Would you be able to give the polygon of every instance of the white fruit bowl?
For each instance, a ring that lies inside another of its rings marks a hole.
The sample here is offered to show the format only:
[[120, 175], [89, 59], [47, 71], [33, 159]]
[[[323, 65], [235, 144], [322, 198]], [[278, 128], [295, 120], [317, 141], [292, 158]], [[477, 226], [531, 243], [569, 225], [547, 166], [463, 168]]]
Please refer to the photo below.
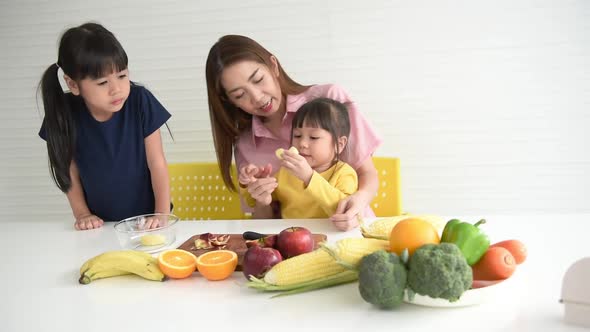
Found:
[[[176, 236], [175, 224], [178, 222], [179, 218], [172, 214], [146, 214], [128, 218], [118, 222], [114, 226], [119, 242], [123, 248], [142, 251], [152, 253], [165, 249], [175, 242]], [[154, 224], [158, 226], [153, 227]]]

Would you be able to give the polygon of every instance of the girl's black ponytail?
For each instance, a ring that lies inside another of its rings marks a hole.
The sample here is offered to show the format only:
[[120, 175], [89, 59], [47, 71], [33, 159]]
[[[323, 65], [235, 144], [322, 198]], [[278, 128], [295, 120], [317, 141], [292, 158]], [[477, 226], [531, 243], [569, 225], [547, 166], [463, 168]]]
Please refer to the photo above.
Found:
[[71, 187], [70, 166], [74, 156], [75, 138], [75, 128], [72, 111], [68, 101], [58, 79], [58, 72], [59, 66], [54, 62], [43, 74], [40, 85], [45, 112], [44, 127], [49, 159], [49, 165], [51, 176], [58, 187], [62, 192], [67, 193]]

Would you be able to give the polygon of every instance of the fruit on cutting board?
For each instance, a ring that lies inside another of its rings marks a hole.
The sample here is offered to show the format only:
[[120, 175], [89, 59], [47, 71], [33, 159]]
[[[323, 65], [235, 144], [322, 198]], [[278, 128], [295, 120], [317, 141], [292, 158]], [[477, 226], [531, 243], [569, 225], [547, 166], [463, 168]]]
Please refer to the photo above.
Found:
[[256, 246], [274, 248], [276, 247], [276, 244], [278, 237], [279, 236], [276, 234], [266, 236], [253, 240], [246, 240], [246, 245], [249, 249], [252, 246]]
[[437, 230], [430, 222], [417, 218], [408, 218], [398, 222], [393, 228], [390, 235], [390, 251], [396, 253], [398, 256], [403, 254], [404, 249], [408, 249], [410, 257], [416, 249], [426, 244], [436, 244], [440, 243], [440, 238]]
[[244, 255], [242, 266], [244, 276], [248, 279], [250, 275], [259, 278], [264, 277], [265, 273], [278, 263], [282, 261], [282, 257], [279, 251], [270, 247], [255, 246], [250, 246]]
[[311, 232], [307, 229], [303, 227], [296, 226], [294, 227], [290, 227], [281, 231], [278, 235], [276, 242], [276, 247], [279, 251], [284, 259], [287, 259], [302, 254], [310, 252], [314, 249], [315, 243]]
[[197, 257], [197, 270], [207, 279], [213, 281], [222, 280], [228, 278], [235, 270], [237, 266], [238, 260], [237, 254], [233, 251], [227, 250], [216, 250], [207, 252]]
[[161, 271], [167, 276], [174, 279], [181, 279], [189, 277], [196, 269], [196, 265], [197, 259], [195, 255], [188, 251], [180, 249], [169, 249], [171, 250], [166, 250], [160, 253], [158, 257], [158, 265]]
[[157, 260], [147, 253], [133, 250], [117, 250], [106, 252], [89, 259], [81, 266], [79, 282], [82, 284], [88, 284], [93, 281], [99, 279], [117, 276], [134, 274], [148, 280], [159, 281], [163, 281], [165, 276], [159, 268]]

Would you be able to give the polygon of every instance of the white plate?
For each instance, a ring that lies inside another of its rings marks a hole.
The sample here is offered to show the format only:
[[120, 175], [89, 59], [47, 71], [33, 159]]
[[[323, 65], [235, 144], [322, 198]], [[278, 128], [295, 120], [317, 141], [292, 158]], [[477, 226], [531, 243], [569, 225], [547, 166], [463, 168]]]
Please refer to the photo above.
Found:
[[404, 297], [404, 302], [417, 305], [432, 307], [461, 307], [477, 305], [488, 301], [499, 293], [507, 281], [503, 281], [493, 285], [469, 290], [465, 292], [461, 295], [460, 299], [454, 302], [450, 302], [446, 299], [434, 298], [427, 296], [416, 294], [412, 301], [408, 300], [407, 291]]

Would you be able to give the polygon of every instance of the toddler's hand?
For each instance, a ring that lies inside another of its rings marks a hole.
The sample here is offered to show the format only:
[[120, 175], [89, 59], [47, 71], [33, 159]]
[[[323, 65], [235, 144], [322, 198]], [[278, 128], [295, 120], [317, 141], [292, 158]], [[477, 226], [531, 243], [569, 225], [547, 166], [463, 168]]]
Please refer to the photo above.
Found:
[[313, 170], [305, 158], [297, 153], [290, 150], [285, 150], [282, 156], [282, 160], [281, 165], [298, 178], [307, 186], [313, 174]]
[[104, 224], [104, 221], [100, 218], [94, 215], [88, 215], [80, 217], [76, 220], [74, 226], [76, 230], [87, 230], [99, 228]]

